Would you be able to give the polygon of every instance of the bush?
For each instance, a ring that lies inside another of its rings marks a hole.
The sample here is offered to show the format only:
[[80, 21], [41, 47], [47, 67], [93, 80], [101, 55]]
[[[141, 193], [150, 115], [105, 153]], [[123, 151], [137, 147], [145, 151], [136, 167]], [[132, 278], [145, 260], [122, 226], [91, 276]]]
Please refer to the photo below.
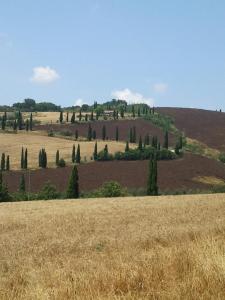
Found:
[[225, 163], [225, 153], [220, 153], [219, 156], [219, 160], [223, 163]]
[[49, 138], [50, 137], [53, 137], [54, 135], [53, 129], [52, 131], [51, 129], [48, 133]]
[[49, 182], [47, 182], [43, 187], [41, 191], [38, 194], [38, 199], [48, 200], [51, 199], [55, 199], [60, 198], [60, 194], [56, 189], [56, 187]]
[[118, 197], [125, 196], [126, 192], [125, 191], [119, 183], [114, 181], [110, 181], [103, 184], [102, 189], [101, 187], [99, 191], [100, 195], [100, 196], [105, 197]]
[[63, 131], [61, 131], [60, 134], [64, 136], [72, 136], [73, 134], [71, 131], [67, 130]]
[[62, 158], [61, 158], [58, 163], [58, 167], [65, 167], [66, 165], [66, 163], [64, 159]]
[[110, 161], [114, 159], [113, 155], [105, 152], [104, 150], [103, 150], [99, 152], [97, 158], [98, 161]]

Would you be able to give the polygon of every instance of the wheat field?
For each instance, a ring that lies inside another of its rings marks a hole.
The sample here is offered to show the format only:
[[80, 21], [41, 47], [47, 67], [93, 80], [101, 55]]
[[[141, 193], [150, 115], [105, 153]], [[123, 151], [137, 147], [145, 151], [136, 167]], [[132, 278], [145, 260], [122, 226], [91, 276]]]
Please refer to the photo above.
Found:
[[225, 195], [214, 195], [176, 196], [131, 198], [47, 201], [11, 203], [0, 204], [0, 299], [143, 299], [224, 299], [225, 283]]
[[[20, 169], [21, 149], [23, 147], [28, 149], [28, 168], [38, 168], [38, 156], [40, 148], [45, 148], [47, 153], [48, 163], [48, 167], [54, 167], [55, 163], [56, 151], [59, 150], [60, 154], [60, 158], [64, 158], [68, 164], [71, 161], [72, 148], [74, 144], [77, 150], [78, 143], [80, 144], [81, 158], [83, 160], [89, 161], [93, 155], [95, 141], [74, 141], [66, 139], [55, 137], [48, 137], [46, 133], [44, 136], [43, 132], [19, 132], [16, 134], [12, 134], [0, 133], [0, 155], [4, 152], [5, 154], [10, 156], [10, 163], [11, 169]], [[113, 154], [117, 151], [124, 151], [125, 147], [125, 142], [107, 141], [98, 141], [98, 151], [102, 150], [107, 143], [109, 152]]]

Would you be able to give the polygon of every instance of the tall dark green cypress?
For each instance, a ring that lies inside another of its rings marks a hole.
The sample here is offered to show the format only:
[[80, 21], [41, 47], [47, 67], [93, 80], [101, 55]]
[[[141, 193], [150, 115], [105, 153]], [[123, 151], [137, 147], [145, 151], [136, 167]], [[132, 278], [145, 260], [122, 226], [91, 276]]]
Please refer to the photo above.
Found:
[[58, 168], [59, 164], [59, 150], [57, 150], [56, 153], [56, 165]]
[[24, 155], [24, 161], [23, 166], [24, 164], [24, 169], [27, 169], [28, 167], [28, 152], [26, 147]]
[[6, 164], [6, 170], [9, 171], [10, 169], [10, 160], [9, 155], [7, 155]]
[[30, 120], [26, 119], [25, 127], [26, 131], [29, 131], [29, 121]]
[[13, 125], [13, 130], [16, 131], [17, 131], [17, 121], [15, 119]]
[[62, 125], [63, 119], [63, 112], [61, 110], [59, 120]]
[[118, 141], [119, 139], [119, 129], [117, 125], [116, 129], [115, 140]]
[[89, 123], [88, 129], [88, 133], [87, 137], [88, 141], [91, 141], [92, 139], [92, 129], [90, 124]]
[[2, 116], [2, 120], [1, 124], [2, 130], [5, 130], [6, 124], [6, 119], [5, 115]]
[[74, 166], [71, 173], [69, 180], [68, 187], [66, 193], [66, 197], [69, 199], [75, 199], [79, 198], [79, 181], [78, 170], [75, 164]]
[[33, 116], [31, 112], [30, 116], [30, 120], [29, 123], [30, 131], [34, 130], [33, 129]]
[[69, 120], [69, 112], [67, 112], [66, 117], [66, 121], [68, 124]]
[[136, 143], [136, 127], [134, 125], [133, 130], [133, 143]]
[[75, 112], [73, 112], [72, 115], [71, 119], [71, 123], [74, 124], [75, 122]]
[[139, 140], [138, 149], [141, 151], [143, 149], [142, 138], [140, 135]]
[[78, 135], [78, 130], [76, 130], [75, 133], [75, 140], [78, 140], [79, 134]]
[[79, 114], [79, 120], [81, 123], [82, 117], [82, 113], [80, 109]]
[[157, 178], [157, 162], [156, 155], [153, 156], [155, 157], [151, 157], [149, 163], [149, 170], [147, 186], [147, 195], [158, 195], [158, 191]]
[[93, 159], [96, 160], [98, 159], [98, 153], [97, 146], [97, 142], [96, 140], [93, 154]]
[[80, 152], [80, 145], [78, 144], [76, 156], [76, 163], [80, 163], [81, 159]]
[[23, 122], [22, 118], [22, 114], [19, 110], [18, 114], [18, 118], [17, 121], [18, 129], [21, 130], [23, 129]]
[[134, 119], [135, 117], [135, 108], [133, 104], [132, 106], [132, 115]]
[[73, 164], [74, 163], [75, 163], [76, 156], [75, 149], [75, 145], [73, 145], [72, 152], [72, 160], [71, 158]]
[[127, 140], [125, 148], [125, 152], [128, 152], [129, 150], [129, 142]]
[[91, 112], [90, 120], [93, 121], [94, 119], [93, 109]]
[[25, 178], [24, 174], [22, 174], [20, 179], [19, 190], [20, 193], [25, 193], [26, 189], [25, 182]]
[[4, 171], [6, 166], [5, 155], [5, 153], [2, 153], [1, 160], [1, 170]]
[[24, 149], [22, 146], [21, 155], [21, 169], [24, 169]]
[[166, 130], [164, 137], [164, 141], [163, 148], [168, 149], [169, 144], [168, 139], [168, 131]]
[[105, 140], [106, 138], [106, 129], [105, 125], [103, 125], [102, 130], [102, 140]]

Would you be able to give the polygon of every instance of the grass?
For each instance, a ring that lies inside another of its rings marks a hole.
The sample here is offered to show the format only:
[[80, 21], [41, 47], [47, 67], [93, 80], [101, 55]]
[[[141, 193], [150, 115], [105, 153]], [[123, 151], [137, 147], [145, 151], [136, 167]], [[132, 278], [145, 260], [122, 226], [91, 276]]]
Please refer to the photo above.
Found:
[[134, 299], [224, 299], [225, 279], [225, 195], [207, 195], [130, 198], [57, 201], [24, 202], [0, 204], [0, 299], [9, 299]]
[[220, 151], [219, 151], [215, 149], [211, 148], [205, 144], [197, 140], [193, 139], [187, 137], [186, 140], [185, 150], [194, 154], [201, 155], [209, 158], [218, 160], [219, 159]]
[[209, 185], [225, 185], [225, 181], [223, 179], [212, 176], [198, 176], [196, 177], [195, 177], [191, 180], [198, 182]]
[[[48, 159], [48, 166], [51, 167], [55, 166], [55, 157], [57, 149], [58, 149], [60, 153], [60, 157], [62, 157], [69, 163], [71, 162], [71, 158], [73, 143], [76, 148], [79, 142], [81, 150], [81, 159], [84, 160], [86, 156], [86, 161], [90, 161], [90, 158], [93, 154], [95, 141], [88, 142], [86, 141], [81, 141], [77, 142], [65, 139], [54, 137], [48, 137], [46, 133], [44, 136], [43, 132], [19, 132], [16, 134], [12, 134], [0, 133], [0, 154], [4, 152], [6, 155], [10, 155], [10, 161], [11, 169], [20, 169], [21, 148], [23, 147], [28, 149], [28, 167], [33, 168], [38, 168], [38, 156], [40, 148], [45, 148], [47, 153]], [[125, 143], [121, 142], [109, 141], [98, 141], [98, 151], [102, 150], [107, 143], [109, 152], [113, 154], [117, 151], [124, 151], [125, 147]]]

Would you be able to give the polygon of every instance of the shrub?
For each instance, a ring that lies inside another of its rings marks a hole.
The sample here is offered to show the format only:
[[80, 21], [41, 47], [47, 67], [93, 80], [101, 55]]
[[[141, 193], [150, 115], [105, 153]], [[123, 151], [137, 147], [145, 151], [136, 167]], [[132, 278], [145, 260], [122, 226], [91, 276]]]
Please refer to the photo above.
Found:
[[112, 181], [104, 183], [102, 187], [85, 195], [87, 197], [120, 197], [125, 196], [128, 194], [126, 189], [122, 188], [122, 187], [119, 183], [114, 181]]
[[67, 130], [63, 131], [61, 131], [60, 134], [64, 136], [72, 136], [73, 134], [71, 131]]
[[66, 165], [66, 163], [64, 159], [62, 158], [58, 161], [58, 165], [56, 166], [61, 167], [65, 167]]
[[57, 193], [56, 187], [49, 182], [47, 182], [43, 187], [39, 193], [38, 195], [38, 199], [48, 200], [51, 199], [56, 199], [60, 197], [60, 193], [58, 191]]
[[220, 153], [218, 159], [219, 157], [219, 160], [223, 163], [225, 163], [225, 153]]
[[53, 137], [54, 135], [53, 129], [52, 131], [51, 129], [48, 133], [49, 138], [50, 137]]

